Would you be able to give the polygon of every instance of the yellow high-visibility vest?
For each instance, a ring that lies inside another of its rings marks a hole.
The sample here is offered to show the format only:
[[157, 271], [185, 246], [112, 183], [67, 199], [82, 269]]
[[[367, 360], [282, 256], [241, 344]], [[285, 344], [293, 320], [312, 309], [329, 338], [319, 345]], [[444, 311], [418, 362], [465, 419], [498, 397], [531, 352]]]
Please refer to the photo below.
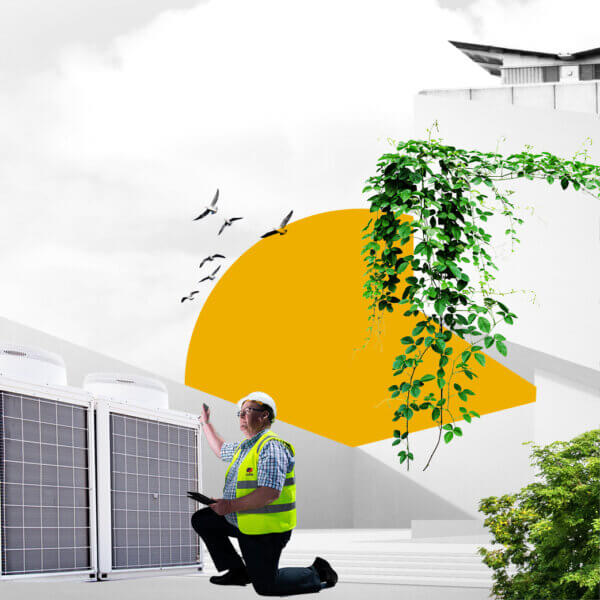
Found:
[[[237, 512], [237, 520], [240, 531], [245, 534], [262, 534], [288, 531], [296, 527], [296, 502], [295, 465], [291, 472], [286, 475], [286, 479], [280, 495], [275, 501], [261, 508]], [[271, 439], [275, 439], [286, 445], [294, 457], [295, 451], [292, 445], [271, 431], [266, 431], [257, 441], [239, 465], [237, 478], [236, 499], [248, 495], [258, 487], [258, 458], [264, 444]], [[231, 467], [237, 459], [241, 451], [241, 444], [228, 466], [225, 476], [225, 480]]]

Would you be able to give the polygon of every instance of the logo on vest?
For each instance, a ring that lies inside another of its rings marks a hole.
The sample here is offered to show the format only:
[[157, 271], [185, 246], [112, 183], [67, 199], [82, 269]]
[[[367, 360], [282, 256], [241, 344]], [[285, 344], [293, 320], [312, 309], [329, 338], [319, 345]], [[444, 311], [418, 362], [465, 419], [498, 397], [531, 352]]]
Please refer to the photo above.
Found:
[[248, 467], [246, 470], [246, 474], [248, 475], [252, 475], [253, 473], [253, 469], [252, 467]]

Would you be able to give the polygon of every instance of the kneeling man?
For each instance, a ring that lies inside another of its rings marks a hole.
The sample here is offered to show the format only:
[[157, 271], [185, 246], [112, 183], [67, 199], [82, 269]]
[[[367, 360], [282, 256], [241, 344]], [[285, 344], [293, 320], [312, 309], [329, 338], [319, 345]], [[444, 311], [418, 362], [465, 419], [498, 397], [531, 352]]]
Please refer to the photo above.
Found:
[[[227, 443], [219, 436], [210, 422], [210, 411], [204, 406], [200, 418], [208, 443], [215, 454], [223, 460], [230, 463], [226, 473], [223, 497], [207, 508], [197, 511], [192, 517], [192, 526], [203, 540], [218, 571], [227, 571], [224, 575], [210, 577], [212, 583], [223, 585], [245, 585], [251, 582], [257, 594], [278, 596], [317, 592], [326, 587], [333, 587], [339, 578], [328, 562], [318, 556], [310, 567], [278, 568], [279, 558], [296, 524], [295, 452], [293, 446], [269, 430], [277, 414], [274, 399], [262, 392], [254, 392], [238, 402], [240, 428], [246, 438], [243, 442]], [[228, 538], [235, 537], [239, 540], [243, 561]]]

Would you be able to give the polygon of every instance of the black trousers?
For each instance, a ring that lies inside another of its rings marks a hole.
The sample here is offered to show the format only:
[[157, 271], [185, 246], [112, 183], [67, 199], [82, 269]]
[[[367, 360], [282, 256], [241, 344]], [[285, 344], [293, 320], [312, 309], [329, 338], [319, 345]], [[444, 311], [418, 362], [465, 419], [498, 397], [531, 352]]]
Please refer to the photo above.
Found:
[[[217, 515], [211, 508], [205, 508], [194, 513], [191, 520], [194, 529], [204, 542], [218, 571], [245, 567], [255, 590], [259, 595], [274, 596], [293, 595], [321, 591], [321, 582], [314, 567], [278, 568], [279, 559], [283, 549], [291, 537], [291, 531], [256, 535], [247, 535], [231, 524], [222, 516]], [[234, 536], [238, 539], [243, 558], [238, 555], [229, 538]]]

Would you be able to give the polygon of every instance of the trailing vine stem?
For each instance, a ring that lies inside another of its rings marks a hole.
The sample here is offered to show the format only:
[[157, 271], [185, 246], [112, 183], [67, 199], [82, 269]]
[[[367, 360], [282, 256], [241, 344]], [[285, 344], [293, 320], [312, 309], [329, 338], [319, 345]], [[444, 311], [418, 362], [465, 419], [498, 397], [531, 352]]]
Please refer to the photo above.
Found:
[[[507, 294], [491, 287], [497, 267], [487, 249], [492, 243], [492, 236], [485, 228], [489, 219], [498, 215], [508, 220], [504, 235], [517, 244], [516, 227], [524, 222], [515, 212], [515, 205], [509, 198], [515, 191], [502, 191], [496, 183], [522, 178], [530, 180], [543, 179], [549, 184], [559, 182], [563, 191], [570, 187], [599, 197], [600, 167], [586, 162], [561, 159], [547, 152], [535, 154], [525, 151], [507, 156], [455, 148], [432, 138], [429, 130], [429, 140], [400, 141], [394, 151], [381, 156], [377, 163], [376, 174], [368, 179], [363, 192], [369, 194], [370, 211], [376, 213], [363, 230], [366, 242], [362, 251], [367, 268], [363, 295], [370, 300], [371, 319], [404, 304], [404, 316], [418, 320], [400, 341], [402, 350], [393, 362], [393, 376], [403, 376], [401, 383], [389, 386], [392, 400], [404, 393], [404, 401], [395, 409], [392, 421], [403, 419], [403, 431], [394, 428], [392, 446], [404, 445], [397, 454], [399, 463], [415, 461], [409, 443], [411, 421], [417, 413], [427, 411], [438, 432], [438, 439], [424, 468], [428, 468], [443, 438], [446, 444], [463, 435], [450, 408], [450, 398], [460, 399], [459, 418], [469, 423], [480, 415], [468, 405], [475, 393], [464, 383], [477, 378], [474, 362], [484, 368], [487, 360], [482, 350], [495, 347], [501, 355], [507, 356], [506, 338], [494, 330], [501, 325], [512, 325], [517, 317], [499, 298]], [[437, 371], [433, 360], [425, 364], [424, 357], [430, 349], [437, 355]], [[459, 338], [468, 344], [459, 356], [453, 355]], [[443, 421], [447, 411], [449, 422]]]

